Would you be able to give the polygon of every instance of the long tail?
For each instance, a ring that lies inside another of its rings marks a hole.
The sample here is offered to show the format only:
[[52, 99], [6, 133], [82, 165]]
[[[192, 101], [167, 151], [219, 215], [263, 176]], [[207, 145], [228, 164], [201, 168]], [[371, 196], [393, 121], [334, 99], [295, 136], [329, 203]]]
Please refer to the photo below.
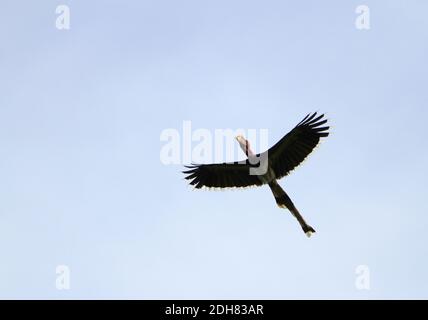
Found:
[[315, 231], [311, 226], [307, 224], [289, 197], [275, 179], [274, 181], [270, 182], [269, 185], [274, 196], [277, 204], [281, 208], [287, 208], [296, 218], [300, 224], [303, 230], [309, 238]]

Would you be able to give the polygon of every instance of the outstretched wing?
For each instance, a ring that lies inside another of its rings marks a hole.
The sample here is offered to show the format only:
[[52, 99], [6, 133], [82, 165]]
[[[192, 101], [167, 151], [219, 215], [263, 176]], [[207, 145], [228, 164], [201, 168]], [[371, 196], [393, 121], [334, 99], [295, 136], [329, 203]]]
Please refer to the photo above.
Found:
[[324, 114], [317, 116], [317, 112], [309, 114], [292, 130], [273, 146], [268, 151], [268, 156], [270, 165], [274, 172], [277, 179], [279, 179], [287, 175], [301, 163], [302, 163], [318, 144], [321, 138], [329, 136], [328, 130], [330, 126], [322, 126], [327, 123], [327, 119], [323, 119]]
[[263, 183], [258, 179], [257, 175], [251, 175], [250, 170], [251, 166], [247, 159], [246, 163], [239, 162], [211, 164], [206, 164], [186, 166], [189, 170], [182, 172], [187, 174], [186, 179], [191, 180], [190, 185], [192, 185], [199, 189], [203, 187], [214, 188], [233, 188], [231, 187], [243, 188], [253, 186], [261, 186]]

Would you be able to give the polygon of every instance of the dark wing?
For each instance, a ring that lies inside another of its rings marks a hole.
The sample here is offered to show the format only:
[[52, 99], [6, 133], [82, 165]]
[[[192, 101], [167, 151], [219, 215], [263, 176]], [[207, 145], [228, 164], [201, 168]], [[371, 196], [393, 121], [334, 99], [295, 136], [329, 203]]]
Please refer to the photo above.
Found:
[[323, 119], [324, 114], [317, 116], [317, 112], [307, 115], [298, 125], [267, 151], [270, 165], [274, 171], [277, 179], [279, 179], [287, 175], [301, 163], [302, 163], [318, 144], [321, 138], [329, 135], [328, 130], [330, 126], [322, 126], [327, 123], [327, 119]]
[[247, 162], [220, 163], [216, 164], [206, 164], [186, 166], [189, 170], [182, 172], [187, 174], [186, 179], [191, 180], [190, 185], [192, 185], [199, 189], [203, 187], [214, 188], [230, 188], [234, 187], [241, 188], [253, 186], [260, 186], [263, 184], [256, 175], [251, 175], [250, 172], [251, 165]]

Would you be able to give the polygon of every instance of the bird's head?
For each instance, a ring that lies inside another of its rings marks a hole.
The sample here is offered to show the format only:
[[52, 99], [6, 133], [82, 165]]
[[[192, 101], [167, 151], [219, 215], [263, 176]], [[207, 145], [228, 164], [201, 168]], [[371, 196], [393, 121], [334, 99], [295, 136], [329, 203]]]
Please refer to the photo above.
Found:
[[242, 146], [246, 146], [248, 142], [243, 135], [238, 135], [235, 137], [238, 142], [241, 146], [244, 145]]
[[238, 135], [235, 137], [239, 144], [241, 148], [247, 156], [253, 155], [253, 153], [250, 147], [250, 144], [248, 140], [242, 135]]

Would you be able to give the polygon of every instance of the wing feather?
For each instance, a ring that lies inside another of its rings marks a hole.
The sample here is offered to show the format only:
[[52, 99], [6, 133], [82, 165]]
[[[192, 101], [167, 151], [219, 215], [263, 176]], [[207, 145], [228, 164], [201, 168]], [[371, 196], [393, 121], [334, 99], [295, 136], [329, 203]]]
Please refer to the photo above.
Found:
[[264, 183], [255, 175], [251, 175], [250, 172], [251, 165], [247, 162], [245, 163], [235, 162], [229, 163], [207, 164], [197, 164], [185, 167], [191, 169], [182, 172], [187, 174], [186, 179], [191, 180], [190, 184], [195, 186], [198, 189], [203, 187], [214, 188], [242, 188], [254, 186], [260, 186]]
[[319, 143], [321, 138], [329, 136], [329, 126], [322, 126], [327, 123], [327, 119], [324, 119], [324, 114], [318, 115], [316, 111], [315, 113], [309, 114], [301, 121], [296, 126], [296, 127], [287, 134], [277, 143], [267, 151], [270, 164], [275, 173], [276, 178], [279, 179], [287, 175], [306, 159], [307, 157]]
[[[299, 165], [303, 162], [319, 143], [320, 139], [329, 135], [329, 126], [324, 126], [328, 121], [324, 118], [324, 114], [318, 115], [316, 111], [315, 113], [306, 115], [294, 128], [272, 147], [268, 151], [269, 166], [273, 169], [277, 180], [287, 175]], [[203, 187], [214, 188], [242, 188], [254, 186], [260, 186], [264, 183], [255, 175], [250, 175], [250, 168], [254, 166], [247, 160], [245, 163], [237, 162], [210, 164], [196, 164], [189, 166], [185, 166], [188, 170], [183, 171], [186, 175], [186, 179], [191, 181], [189, 183], [198, 189]], [[263, 156], [259, 154], [258, 157]]]

